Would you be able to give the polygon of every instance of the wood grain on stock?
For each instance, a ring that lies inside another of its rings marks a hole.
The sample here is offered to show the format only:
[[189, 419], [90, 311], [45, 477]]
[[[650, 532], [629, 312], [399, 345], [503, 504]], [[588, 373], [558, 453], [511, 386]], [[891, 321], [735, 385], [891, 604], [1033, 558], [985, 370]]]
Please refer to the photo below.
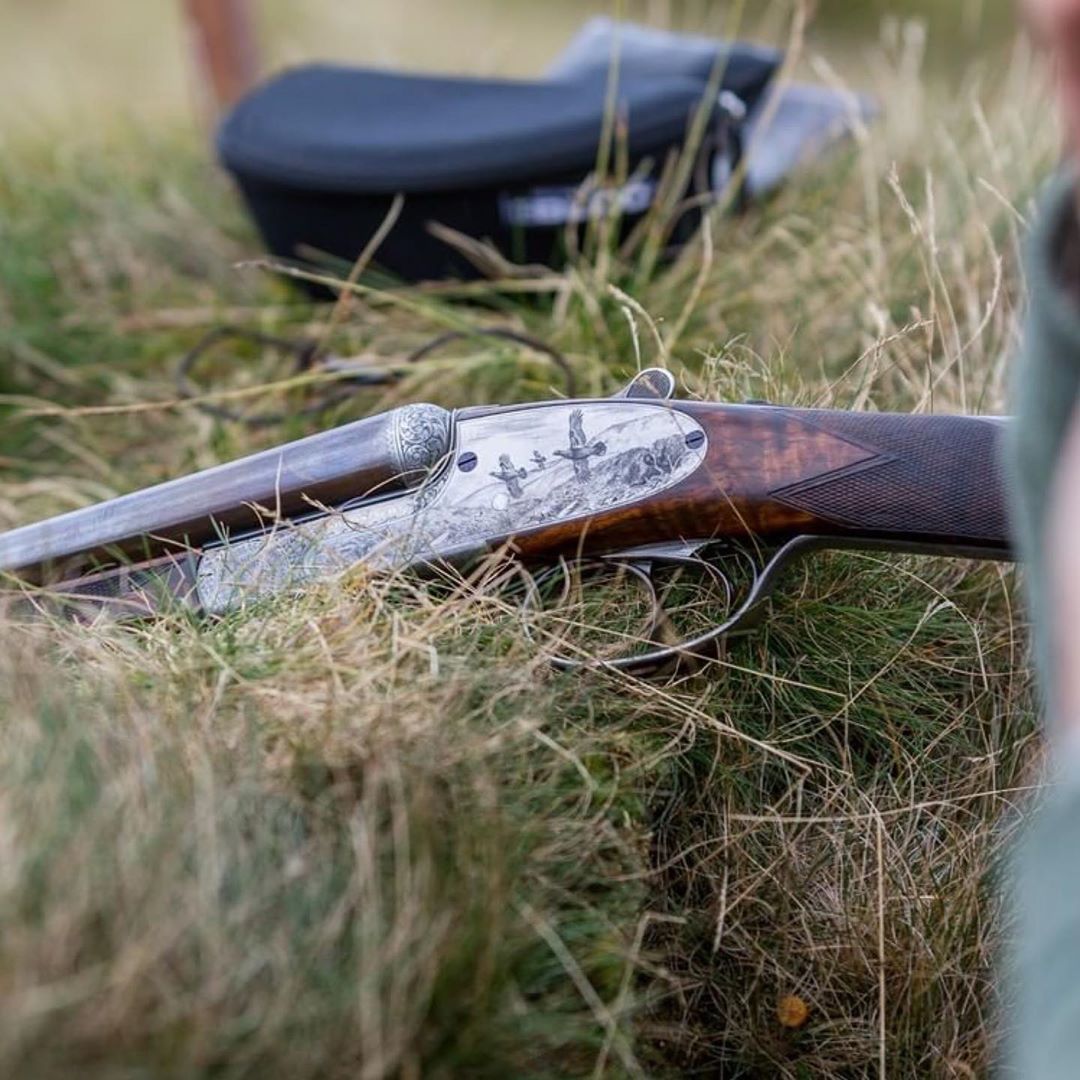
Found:
[[976, 550], [989, 557], [1010, 558], [1004, 484], [999, 462], [1003, 421], [962, 416], [887, 414], [674, 402], [672, 406], [692, 416], [708, 433], [709, 447], [705, 465], [686, 481], [648, 501], [593, 517], [583, 531], [582, 522], [566, 522], [516, 538], [515, 547], [524, 557], [542, 559], [555, 554], [597, 553], [677, 540], [756, 538], [771, 545], [801, 533], [885, 541], [893, 544], [940, 548], [943, 554]]

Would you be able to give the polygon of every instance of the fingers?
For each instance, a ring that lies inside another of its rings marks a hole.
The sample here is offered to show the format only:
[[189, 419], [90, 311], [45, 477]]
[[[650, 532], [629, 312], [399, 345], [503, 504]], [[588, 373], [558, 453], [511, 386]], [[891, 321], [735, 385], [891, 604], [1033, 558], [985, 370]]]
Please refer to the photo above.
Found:
[[1080, 150], [1080, 0], [1022, 0], [1021, 7], [1035, 41], [1048, 53], [1054, 72], [1056, 94], [1065, 123], [1069, 143], [1075, 152]]
[[1080, 36], [1080, 0], [1022, 0], [1022, 9], [1033, 34], [1037, 40], [1047, 48], [1056, 51], [1069, 44], [1070, 40]]
[[250, 0], [185, 0], [185, 9], [192, 29], [197, 63], [205, 83], [212, 91], [218, 108], [224, 108], [233, 103], [255, 83], [258, 69], [255, 22]]

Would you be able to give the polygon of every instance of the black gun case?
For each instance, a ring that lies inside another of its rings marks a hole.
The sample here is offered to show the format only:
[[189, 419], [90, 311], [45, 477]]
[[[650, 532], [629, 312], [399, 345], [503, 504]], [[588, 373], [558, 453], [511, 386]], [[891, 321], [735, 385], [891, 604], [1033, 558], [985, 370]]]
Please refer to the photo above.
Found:
[[[527, 81], [434, 76], [326, 65], [307, 65], [276, 75], [240, 101], [222, 122], [218, 138], [219, 157], [236, 181], [270, 251], [282, 257], [310, 260], [322, 253], [350, 265], [378, 231], [398, 194], [404, 198], [399, 217], [377, 250], [375, 265], [406, 281], [476, 277], [481, 271], [475, 257], [447, 239], [452, 233], [491, 244], [514, 263], [561, 264], [568, 231], [617, 208], [623, 231], [637, 223], [653, 204], [665, 164], [684, 148], [693, 118], [704, 116], [705, 123], [684, 195], [709, 195], [729, 179], [783, 56], [773, 49], [615, 25], [603, 19], [590, 21], [543, 80]], [[603, 136], [615, 128], [605, 183], [595, 181]], [[689, 213], [678, 224], [670, 240], [676, 244], [692, 232], [697, 218]], [[797, 137], [809, 130], [805, 108], [796, 125]], [[617, 155], [623, 156], [623, 174], [611, 182]], [[770, 163], [774, 174], [790, 167], [784, 160]], [[616, 79], [609, 79], [609, 66], [617, 54]]]

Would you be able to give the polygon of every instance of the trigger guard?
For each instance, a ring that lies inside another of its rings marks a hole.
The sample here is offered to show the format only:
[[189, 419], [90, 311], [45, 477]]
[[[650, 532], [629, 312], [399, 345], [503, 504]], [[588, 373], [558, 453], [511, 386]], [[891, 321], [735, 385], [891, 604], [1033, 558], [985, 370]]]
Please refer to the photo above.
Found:
[[[767, 601], [775, 588], [780, 576], [790, 563], [807, 553], [836, 545], [836, 541], [813, 535], [799, 535], [787, 541], [772, 553], [760, 568], [753, 566], [754, 579], [745, 600], [728, 618], [705, 633], [684, 640], [673, 646], [667, 646], [637, 655], [607, 660], [579, 661], [554, 655], [550, 662], [558, 671], [569, 671], [596, 668], [645, 679], [663, 673], [676, 673], [683, 664], [715, 659], [720, 644], [730, 637], [750, 631], [759, 624]], [[650, 552], [639, 556], [603, 556], [600, 561], [615, 562], [647, 573], [655, 597], [656, 593], [651, 574], [655, 567], [666, 565], [685, 565], [721, 576], [730, 597], [730, 580], [707, 559], [691, 554]], [[754, 557], [744, 549], [726, 548], [726, 554], [740, 555], [752, 561]]]

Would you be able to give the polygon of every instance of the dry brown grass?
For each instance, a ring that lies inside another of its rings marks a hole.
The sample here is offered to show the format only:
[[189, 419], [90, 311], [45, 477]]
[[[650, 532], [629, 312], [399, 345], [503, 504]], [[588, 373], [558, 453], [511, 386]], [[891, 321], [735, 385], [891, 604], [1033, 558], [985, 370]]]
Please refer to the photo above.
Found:
[[[959, 562], [836, 555], [794, 572], [765, 629], [695, 677], [667, 686], [551, 674], [506, 604], [487, 590], [365, 578], [207, 626], [177, 618], [137, 629], [31, 624], [11, 609], [0, 627], [0, 1071], [6, 1075], [544, 1076], [705, 1074], [737, 1077], [986, 1076], [997, 1035], [993, 961], [1005, 931], [997, 870], [1034, 780], [1038, 749], [1012, 574]], [[1027, 57], [942, 99], [925, 97], [905, 55], [882, 53], [875, 65], [888, 116], [842, 161], [740, 219], [721, 219], [675, 263], [643, 278], [616, 259], [588, 260], [535, 280], [486, 284], [479, 307], [434, 291], [364, 291], [334, 334], [339, 350], [397, 359], [449, 320], [510, 325], [551, 340], [573, 358], [585, 390], [607, 390], [638, 363], [664, 354], [689, 393], [866, 408], [1000, 410], [1019, 305], [1018, 250], [1039, 181], [1054, 160], [1055, 137]], [[169, 362], [222, 314], [270, 329], [322, 329], [328, 316], [261, 272], [232, 266], [257, 248], [223, 184], [188, 142], [131, 132], [107, 151], [30, 146], [0, 162], [0, 345], [5, 355], [0, 522], [10, 525], [300, 433], [301, 423], [257, 434], [170, 404]], [[548, 395], [552, 370], [507, 345], [481, 341], [419, 369], [390, 392], [358, 394], [338, 419], [416, 396], [453, 404]], [[247, 357], [214, 372], [219, 387], [272, 377], [270, 357]], [[775, 1010], [787, 994], [809, 1005], [806, 1024], [785, 1027]], [[261, 404], [302, 399], [297, 390], [263, 393]]]

